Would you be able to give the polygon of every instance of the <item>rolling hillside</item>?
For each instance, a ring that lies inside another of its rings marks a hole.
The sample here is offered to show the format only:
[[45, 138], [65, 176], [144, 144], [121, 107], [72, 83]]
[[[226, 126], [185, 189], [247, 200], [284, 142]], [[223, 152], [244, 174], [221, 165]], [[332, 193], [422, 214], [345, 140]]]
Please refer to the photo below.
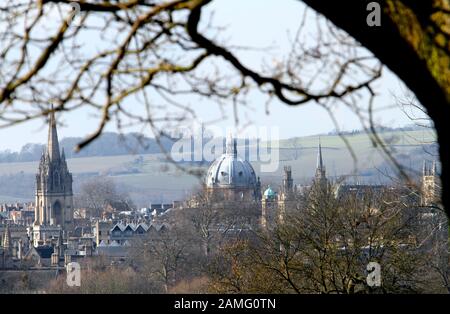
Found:
[[[74, 175], [74, 188], [76, 192], [83, 181], [90, 177], [98, 175], [106, 175], [113, 178], [122, 190], [128, 191], [138, 204], [144, 205], [150, 202], [172, 201], [178, 199], [182, 199], [199, 186], [199, 178], [189, 175], [164, 161], [164, 157], [160, 154], [153, 154], [85, 157], [67, 159], [70, 168]], [[378, 149], [374, 148], [368, 136], [364, 134], [346, 135], [346, 139], [357, 157], [356, 164], [344, 141], [337, 135], [320, 136], [325, 164], [328, 176], [348, 176], [358, 173], [357, 180], [354, 176], [349, 179], [370, 182], [379, 182], [387, 179], [382, 173], [388, 167], [383, 156]], [[260, 171], [260, 162], [252, 162], [256, 171], [261, 177], [263, 184], [271, 183], [277, 185], [281, 180], [283, 165], [291, 165], [294, 179], [296, 183], [307, 183], [314, 174], [319, 136], [309, 136], [282, 140], [273, 145], [279, 148], [279, 157], [280, 161], [278, 170], [270, 173]], [[389, 144], [394, 154], [402, 164], [420, 171], [423, 159], [430, 160], [436, 158], [429, 154], [436, 150], [434, 143], [434, 134], [430, 129], [421, 131], [405, 131], [385, 132], [381, 134], [384, 141]], [[10, 202], [14, 200], [32, 200], [34, 191], [34, 178], [38, 165], [37, 161], [31, 162], [0, 163], [0, 202]], [[9, 181], [18, 180], [16, 190]], [[206, 170], [207, 164], [196, 166]]]

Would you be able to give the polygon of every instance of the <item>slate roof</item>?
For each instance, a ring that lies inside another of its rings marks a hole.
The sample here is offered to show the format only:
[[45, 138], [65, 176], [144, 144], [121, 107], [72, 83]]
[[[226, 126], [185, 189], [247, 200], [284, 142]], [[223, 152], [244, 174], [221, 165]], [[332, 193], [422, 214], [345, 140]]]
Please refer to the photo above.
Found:
[[156, 231], [160, 231], [160, 230], [168, 227], [167, 225], [163, 224], [152, 224], [148, 225], [144, 223], [135, 224], [133, 223], [126, 224], [119, 222], [114, 225], [111, 229], [111, 231], [119, 229], [121, 231], [130, 230], [134, 232], [135, 232], [139, 229], [143, 229], [146, 233], [150, 228], [154, 228]]
[[41, 258], [50, 258], [54, 251], [52, 246], [45, 245], [41, 246], [35, 247], [36, 252], [38, 253]]

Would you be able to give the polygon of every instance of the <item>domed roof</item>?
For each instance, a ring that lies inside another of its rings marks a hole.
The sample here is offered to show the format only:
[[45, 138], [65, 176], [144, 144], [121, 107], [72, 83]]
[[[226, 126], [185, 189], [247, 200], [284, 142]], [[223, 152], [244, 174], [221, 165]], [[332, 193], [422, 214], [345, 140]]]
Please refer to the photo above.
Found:
[[205, 180], [207, 187], [211, 188], [215, 187], [224, 188], [255, 188], [257, 181], [255, 172], [252, 166], [249, 162], [238, 157], [237, 152], [237, 145], [235, 139], [227, 139], [227, 144], [226, 153], [221, 155], [220, 157], [213, 162], [207, 172]]
[[264, 191], [264, 195], [263, 193], [265, 199], [274, 199], [276, 195], [276, 193], [272, 190], [270, 186], [268, 186], [268, 188]]

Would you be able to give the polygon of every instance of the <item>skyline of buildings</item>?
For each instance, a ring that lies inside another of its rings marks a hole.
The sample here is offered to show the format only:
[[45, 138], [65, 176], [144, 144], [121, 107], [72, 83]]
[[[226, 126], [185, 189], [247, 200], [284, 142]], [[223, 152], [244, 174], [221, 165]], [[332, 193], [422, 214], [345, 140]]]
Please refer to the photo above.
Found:
[[[134, 240], [145, 237], [156, 237], [170, 229], [178, 212], [197, 210], [203, 206], [202, 201], [193, 197], [144, 211], [135, 209], [119, 211], [111, 204], [103, 209], [99, 216], [74, 217], [73, 192], [72, 188], [73, 178], [66, 161], [64, 150], [60, 150], [55, 116], [52, 111], [49, 116], [47, 150], [43, 152], [36, 176], [36, 201], [25, 206], [15, 205], [15, 207], [2, 206], [3, 213], [16, 213], [10, 216], [0, 215], [0, 268], [28, 267], [28, 269], [62, 269], [72, 261], [83, 263], [86, 258], [104, 257], [115, 266], [126, 262], [130, 257], [128, 252]], [[310, 185], [294, 184], [292, 166], [284, 166], [280, 187], [263, 186], [252, 165], [248, 160], [240, 157], [236, 139], [231, 136], [227, 139], [225, 152], [211, 163], [204, 178], [206, 198], [213, 200], [211, 206], [221, 210], [230, 209], [237, 216], [241, 215], [241, 208], [250, 209], [254, 218], [248, 220], [241, 226], [231, 233], [231, 237], [242, 234], [249, 236], [252, 230], [260, 229], [265, 230], [283, 222], [288, 211], [292, 209], [298, 201], [296, 195], [305, 190], [315, 187], [322, 190], [329, 190], [333, 183], [327, 177], [321, 142], [317, 145], [316, 169]], [[420, 196], [409, 199], [411, 206], [433, 206], [437, 200], [440, 192], [437, 171], [435, 162], [430, 166], [424, 162], [423, 169]], [[375, 193], [399, 188], [386, 186], [353, 185], [343, 182], [333, 187], [332, 193], [338, 198], [347, 195], [362, 195], [375, 191]], [[221, 230], [221, 222], [211, 230]], [[33, 222], [31, 223], [30, 212], [34, 212]], [[23, 212], [22, 217], [15, 212]], [[207, 256], [210, 250], [206, 249]]]

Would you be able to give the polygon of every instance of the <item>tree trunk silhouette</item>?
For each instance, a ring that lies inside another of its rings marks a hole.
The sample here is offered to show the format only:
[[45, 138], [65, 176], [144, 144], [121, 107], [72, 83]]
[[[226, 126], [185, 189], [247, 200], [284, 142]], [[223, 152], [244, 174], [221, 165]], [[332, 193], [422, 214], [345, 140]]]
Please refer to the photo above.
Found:
[[[403, 81], [426, 109], [433, 122], [437, 133], [442, 170], [441, 174], [442, 182], [442, 199], [447, 216], [450, 217], [450, 196], [447, 192], [450, 188], [450, 160], [448, 126], [447, 120], [450, 115], [450, 50], [448, 29], [450, 22], [448, 4], [447, 0], [420, 1], [404, 0], [388, 0], [376, 1], [382, 7], [381, 18], [381, 26], [368, 27], [366, 19], [368, 14], [367, 4], [374, 1], [360, 0], [338, 1], [316, 0], [301, 0], [306, 4], [323, 15], [337, 26], [347, 32], [369, 50], [385, 65]], [[442, 16], [436, 15], [437, 8], [442, 8]], [[447, 26], [447, 30], [442, 29]]]

